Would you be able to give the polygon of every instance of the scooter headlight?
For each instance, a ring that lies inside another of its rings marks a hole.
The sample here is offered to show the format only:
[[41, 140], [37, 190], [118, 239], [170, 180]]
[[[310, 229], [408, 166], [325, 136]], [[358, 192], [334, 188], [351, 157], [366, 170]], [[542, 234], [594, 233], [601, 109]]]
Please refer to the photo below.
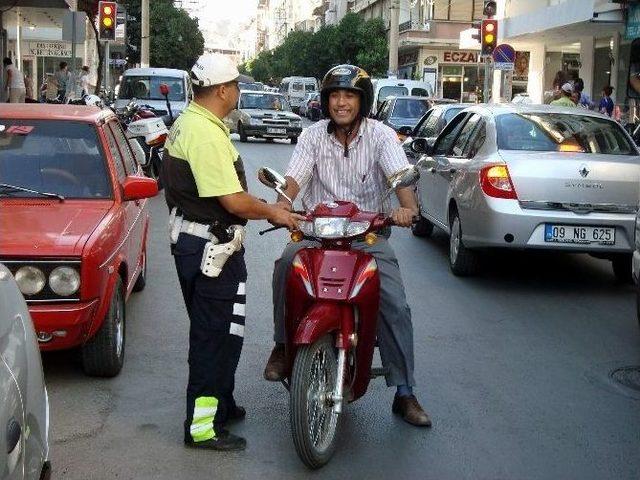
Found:
[[360, 235], [368, 230], [370, 226], [370, 222], [351, 222], [348, 218], [338, 217], [319, 217], [314, 220], [314, 236], [321, 238], [336, 238], [351, 237]]

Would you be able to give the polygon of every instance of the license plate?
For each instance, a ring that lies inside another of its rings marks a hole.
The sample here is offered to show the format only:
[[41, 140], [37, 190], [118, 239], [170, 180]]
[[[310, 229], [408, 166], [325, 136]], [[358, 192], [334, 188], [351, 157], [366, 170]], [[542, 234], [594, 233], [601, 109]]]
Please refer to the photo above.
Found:
[[267, 133], [280, 134], [286, 134], [286, 129], [284, 128], [267, 128]]
[[595, 243], [603, 245], [611, 245], [615, 244], [615, 227], [609, 227], [581, 226], [569, 225], [545, 224], [545, 242], [568, 243], [588, 244]]

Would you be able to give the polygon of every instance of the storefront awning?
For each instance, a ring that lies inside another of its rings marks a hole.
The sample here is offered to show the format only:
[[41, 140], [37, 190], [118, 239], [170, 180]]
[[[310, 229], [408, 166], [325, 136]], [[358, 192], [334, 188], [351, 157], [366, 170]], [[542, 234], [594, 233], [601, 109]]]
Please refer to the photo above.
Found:
[[17, 3], [16, 0], [0, 0], [0, 8], [4, 9], [14, 7], [21, 7], [54, 8], [63, 8], [68, 9], [69, 7], [65, 0], [21, 0]]

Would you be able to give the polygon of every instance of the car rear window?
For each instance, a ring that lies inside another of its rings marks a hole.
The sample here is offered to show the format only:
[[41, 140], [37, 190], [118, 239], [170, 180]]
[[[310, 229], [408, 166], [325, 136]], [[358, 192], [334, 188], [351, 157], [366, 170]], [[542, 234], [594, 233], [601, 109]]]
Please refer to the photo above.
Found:
[[125, 75], [122, 80], [118, 93], [118, 99], [130, 99], [135, 98], [141, 100], [164, 100], [164, 96], [160, 92], [160, 85], [164, 83], [169, 86], [170, 90], [168, 97], [170, 101], [185, 101], [184, 83], [182, 78], [174, 77], [152, 76], [137, 76]]
[[272, 110], [291, 111], [291, 107], [283, 95], [264, 93], [243, 93], [238, 106], [242, 109], [263, 109]]
[[[102, 149], [94, 125], [72, 121], [10, 120], [0, 118], [0, 182], [41, 192], [55, 193], [68, 198], [110, 198], [112, 194]], [[11, 196], [30, 197], [38, 196], [32, 193], [12, 191]]]
[[378, 95], [378, 101], [379, 103], [386, 99], [387, 97], [392, 96], [408, 96], [408, 90], [406, 87], [396, 86], [385, 86], [380, 88]]
[[619, 155], [637, 155], [636, 150], [624, 133], [622, 129], [616, 122], [602, 118], [578, 114], [529, 112], [525, 113], [512, 113], [499, 115], [496, 120], [498, 149], [507, 150], [536, 151], [554, 151], [584, 153], [595, 153]]
[[422, 100], [418, 99], [399, 99], [396, 100], [392, 114], [392, 117], [411, 118], [421, 118], [429, 108], [429, 103], [426, 99]]

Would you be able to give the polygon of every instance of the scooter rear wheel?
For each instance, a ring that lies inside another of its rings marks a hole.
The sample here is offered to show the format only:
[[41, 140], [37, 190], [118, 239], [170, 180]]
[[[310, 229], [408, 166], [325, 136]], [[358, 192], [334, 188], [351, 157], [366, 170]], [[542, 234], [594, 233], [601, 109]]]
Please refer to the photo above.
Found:
[[299, 348], [294, 362], [290, 390], [290, 422], [294, 445], [299, 456], [306, 466], [312, 469], [320, 468], [330, 460], [335, 450], [339, 420], [339, 415], [333, 411], [332, 395], [337, 379], [337, 354], [331, 335], [326, 335], [314, 343]]

